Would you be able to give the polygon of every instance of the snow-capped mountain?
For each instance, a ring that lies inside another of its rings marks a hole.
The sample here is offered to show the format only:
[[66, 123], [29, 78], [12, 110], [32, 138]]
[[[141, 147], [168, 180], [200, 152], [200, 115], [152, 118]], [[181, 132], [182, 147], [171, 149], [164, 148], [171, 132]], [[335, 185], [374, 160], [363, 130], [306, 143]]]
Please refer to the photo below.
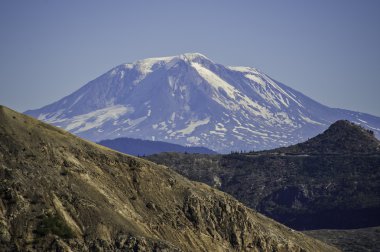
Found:
[[362, 113], [339, 109], [330, 108], [317, 102], [281, 83], [274, 80], [259, 70], [249, 67], [228, 67], [215, 63], [200, 53], [191, 53], [178, 56], [146, 59], [131, 63], [120, 65], [88, 83], [80, 89], [56, 102], [39, 109], [24, 112], [44, 121], [60, 127], [93, 141], [123, 137], [129, 137], [163, 141], [192, 146], [204, 146], [220, 152], [228, 152], [232, 150], [256, 150], [288, 145], [303, 141], [321, 132], [338, 119], [346, 119], [364, 126], [380, 135], [380, 118]]

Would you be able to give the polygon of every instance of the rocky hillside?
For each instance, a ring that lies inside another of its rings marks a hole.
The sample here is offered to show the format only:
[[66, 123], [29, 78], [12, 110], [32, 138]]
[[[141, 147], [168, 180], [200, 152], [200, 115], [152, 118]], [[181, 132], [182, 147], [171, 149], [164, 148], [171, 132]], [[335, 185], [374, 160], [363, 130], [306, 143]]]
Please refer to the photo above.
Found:
[[288, 228], [259, 214], [243, 205], [228, 195], [201, 183], [191, 182], [168, 168], [130, 156], [125, 155], [80, 139], [66, 132], [0, 106], [0, 251], [335, 251], [334, 248]]
[[300, 143], [292, 146], [266, 151], [266, 153], [272, 153], [277, 152], [287, 154], [307, 154], [311, 155], [316, 154], [323, 155], [338, 154], [375, 154], [380, 152], [380, 142], [374, 135], [373, 131], [366, 129], [346, 120], [339, 120], [333, 124], [323, 133], [303, 143]]
[[338, 121], [323, 133], [303, 143], [285, 148], [276, 149], [269, 151], [246, 153], [236, 153], [228, 155], [199, 155], [167, 153], [148, 157], [152, 161], [168, 166], [191, 179], [203, 182], [220, 189], [232, 195], [245, 204], [274, 219], [293, 228], [301, 230], [326, 228], [327, 229], [344, 229], [376, 226], [380, 225], [380, 157], [379, 142], [372, 133], [359, 126], [346, 121]]

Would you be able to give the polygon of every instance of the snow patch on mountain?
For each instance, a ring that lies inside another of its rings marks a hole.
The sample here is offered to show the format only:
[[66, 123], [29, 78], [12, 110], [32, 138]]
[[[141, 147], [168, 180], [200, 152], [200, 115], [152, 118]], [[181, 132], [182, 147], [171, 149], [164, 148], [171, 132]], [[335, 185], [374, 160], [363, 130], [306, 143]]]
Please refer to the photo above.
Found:
[[[195, 68], [200, 75], [214, 88], [217, 93], [221, 93], [219, 92], [222, 91], [226, 94], [227, 94], [227, 97], [231, 99], [235, 99], [235, 93], [239, 92], [232, 86], [231, 85], [220, 78], [214, 73], [200, 64], [198, 63], [192, 63], [191, 65]], [[224, 100], [222, 99], [221, 99], [219, 100]]]
[[76, 134], [96, 128], [102, 126], [105, 122], [118, 119], [121, 116], [129, 112], [133, 112], [133, 108], [119, 105], [112, 106], [97, 110], [84, 114], [73, 117], [69, 119], [63, 119], [57, 118], [63, 114], [64, 110], [60, 110], [54, 113], [49, 114], [41, 114], [37, 119], [42, 120], [52, 124], [56, 124], [63, 123], [65, 130], [71, 131]]
[[186, 128], [176, 131], [170, 134], [173, 135], [178, 135], [176, 134], [184, 135], [188, 135], [192, 133], [196, 128], [202, 125], [205, 125], [209, 123], [210, 122], [210, 118], [206, 118], [202, 120], [192, 121], [191, 122], [187, 124]]
[[315, 121], [301, 114], [300, 116], [302, 119], [308, 123], [319, 125], [324, 125], [322, 123]]

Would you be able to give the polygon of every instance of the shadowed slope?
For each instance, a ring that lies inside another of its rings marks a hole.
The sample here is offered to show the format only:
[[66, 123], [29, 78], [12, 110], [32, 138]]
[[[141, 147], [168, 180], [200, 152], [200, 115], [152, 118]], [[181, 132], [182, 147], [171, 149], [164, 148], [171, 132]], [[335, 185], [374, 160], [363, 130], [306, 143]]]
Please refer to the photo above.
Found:
[[200, 183], [192, 182], [165, 167], [133, 157], [128, 156], [80, 139], [68, 133], [3, 107], [0, 107], [0, 251], [43, 251], [47, 250], [68, 251], [126, 251], [205, 251], [334, 251], [334, 248], [300, 233], [291, 230], [247, 208], [228, 195]]

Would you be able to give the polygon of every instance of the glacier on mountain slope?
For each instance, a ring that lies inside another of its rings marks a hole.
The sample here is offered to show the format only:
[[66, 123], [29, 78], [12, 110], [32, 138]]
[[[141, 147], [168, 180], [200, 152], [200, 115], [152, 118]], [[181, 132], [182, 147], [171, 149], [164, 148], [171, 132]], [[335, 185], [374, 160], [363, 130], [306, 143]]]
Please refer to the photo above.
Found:
[[321, 132], [337, 119], [347, 119], [371, 129], [379, 136], [380, 130], [380, 118], [362, 113], [327, 107], [273, 79], [256, 69], [248, 67], [227, 67], [215, 63], [200, 53], [193, 53], [170, 57], [151, 58], [117, 66], [84, 86], [70, 95], [56, 102], [39, 109], [26, 111], [25, 113], [70, 131], [80, 136], [93, 141], [122, 137], [160, 140], [185, 145], [202, 145], [220, 152], [228, 152], [232, 150], [246, 150], [271, 148], [300, 142]]

